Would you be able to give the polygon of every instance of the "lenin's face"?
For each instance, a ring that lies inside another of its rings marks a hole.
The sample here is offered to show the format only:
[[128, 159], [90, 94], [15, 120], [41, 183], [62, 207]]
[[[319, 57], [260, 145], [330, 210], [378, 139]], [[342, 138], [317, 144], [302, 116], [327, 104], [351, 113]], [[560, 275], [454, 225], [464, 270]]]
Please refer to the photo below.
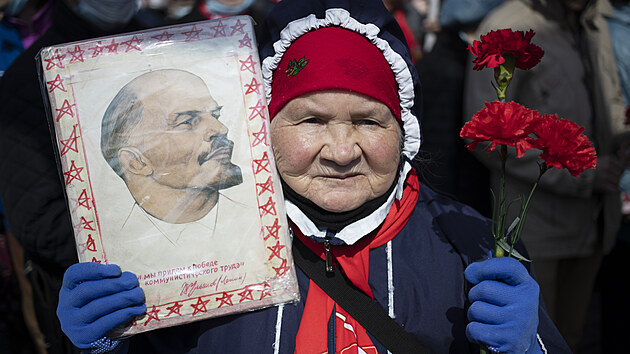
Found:
[[219, 121], [221, 108], [211, 96], [208, 89], [201, 79], [188, 76], [174, 79], [160, 81], [161, 88], [151, 87], [142, 88], [138, 93], [143, 105], [142, 120], [134, 129], [134, 145], [139, 149], [143, 157], [152, 168], [151, 177], [160, 184], [177, 189], [193, 188], [218, 190], [240, 184], [242, 180], [240, 168], [231, 162], [233, 142], [227, 139], [228, 128]]

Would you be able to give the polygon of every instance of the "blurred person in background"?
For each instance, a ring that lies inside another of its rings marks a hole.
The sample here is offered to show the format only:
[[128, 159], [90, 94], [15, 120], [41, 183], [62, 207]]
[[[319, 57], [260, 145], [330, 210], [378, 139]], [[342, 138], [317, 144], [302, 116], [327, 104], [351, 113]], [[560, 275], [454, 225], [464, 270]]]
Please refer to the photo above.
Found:
[[[423, 146], [423, 156], [428, 162], [422, 177], [435, 189], [473, 207], [485, 216], [490, 216], [491, 212], [488, 169], [476, 159], [470, 151], [466, 149], [459, 136], [462, 125], [461, 119], [465, 70], [467, 59], [467, 33], [474, 31], [486, 14], [503, 2], [503, 0], [446, 0], [434, 5], [434, 0], [412, 0], [407, 2], [418, 12], [417, 16], [422, 22], [418, 29], [424, 33], [422, 57], [415, 63], [423, 84], [422, 89], [424, 97], [423, 111], [425, 140]], [[408, 19], [413, 11], [407, 11]], [[435, 5], [440, 8], [431, 10]]]
[[54, 1], [50, 0], [12, 0], [0, 2], [0, 8], [4, 9], [0, 17], [0, 78], [4, 72], [23, 50], [31, 46], [35, 40], [47, 30], [51, 22], [52, 8]]
[[18, 56], [0, 80], [0, 102], [8, 103], [0, 106], [0, 194], [8, 222], [14, 235], [24, 249], [26, 275], [33, 290], [33, 300], [38, 323], [48, 353], [76, 353], [77, 351], [61, 331], [55, 312], [63, 272], [71, 264], [77, 262], [77, 256], [70, 216], [64, 195], [63, 184], [56, 165], [53, 142], [49, 130], [46, 112], [42, 98], [35, 57], [40, 49], [46, 46], [142, 29], [133, 20], [139, 6], [136, 0], [57, 0], [52, 7], [50, 26], [47, 31]]
[[[168, 15], [164, 24], [184, 23], [223, 18], [228, 16], [245, 15], [251, 16], [257, 24], [261, 24], [264, 18], [271, 9], [275, 3], [281, 0], [195, 0], [187, 14], [180, 17], [187, 7], [179, 6], [176, 11], [171, 11], [174, 15]], [[256, 36], [260, 36], [260, 26], [255, 26]]]
[[[630, 316], [630, 305], [627, 301], [627, 296], [620, 289], [620, 280], [630, 278], [630, 263], [627, 259], [630, 249], [630, 169], [626, 169], [621, 178], [619, 185], [622, 196], [622, 211], [623, 217], [615, 246], [609, 255], [604, 258], [600, 271], [598, 281], [601, 309], [601, 341], [604, 353], [620, 353], [626, 351], [630, 346], [630, 339], [627, 335], [630, 326], [627, 321]], [[613, 9], [613, 16], [607, 17], [611, 35], [613, 49], [615, 57], [626, 109], [626, 126], [630, 125], [630, 0], [615, 0], [611, 2]]]
[[[578, 351], [596, 276], [603, 256], [612, 250], [621, 221], [621, 209], [618, 185], [622, 171], [629, 165], [630, 152], [627, 148], [627, 128], [624, 124], [624, 110], [621, 90], [606, 17], [612, 15], [612, 8], [608, 0], [513, 0], [504, 3], [487, 15], [476, 30], [474, 38], [493, 30], [507, 28], [526, 31], [532, 29], [536, 34], [531, 41], [546, 51], [542, 60], [533, 70], [516, 72], [508, 90], [506, 101], [514, 101], [543, 114], [555, 114], [585, 127], [585, 133], [593, 142], [598, 155], [597, 167], [576, 178], [564, 170], [551, 169], [542, 178], [533, 197], [523, 232], [523, 240], [532, 257], [545, 303], [552, 317], [573, 351]], [[506, 181], [508, 202], [528, 192], [539, 174], [536, 151], [531, 151], [521, 158], [509, 160], [507, 168]], [[473, 71], [471, 59], [468, 65], [464, 98], [464, 119], [468, 120], [483, 106], [483, 102], [496, 100], [496, 93], [491, 85], [492, 71]], [[500, 175], [499, 158], [477, 148], [475, 155], [491, 170], [491, 186], [497, 191]], [[511, 208], [507, 218], [511, 221], [516, 217], [519, 208]]]

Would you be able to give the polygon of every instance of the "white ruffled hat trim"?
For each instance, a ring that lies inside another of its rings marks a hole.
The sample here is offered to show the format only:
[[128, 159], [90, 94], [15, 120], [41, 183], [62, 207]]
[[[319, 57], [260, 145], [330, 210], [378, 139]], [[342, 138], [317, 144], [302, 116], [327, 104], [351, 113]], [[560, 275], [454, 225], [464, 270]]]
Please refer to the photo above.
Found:
[[[271, 86], [273, 78], [273, 73], [278, 66], [285, 52], [294, 41], [301, 36], [316, 29], [333, 26], [338, 26], [363, 35], [381, 51], [392, 69], [397, 83], [401, 109], [401, 119], [403, 124], [404, 138], [402, 153], [408, 160], [412, 160], [418, 152], [421, 144], [421, 137], [420, 124], [412, 111], [414, 104], [414, 86], [411, 73], [403, 57], [392, 49], [387, 41], [377, 36], [380, 30], [375, 24], [363, 24], [351, 17], [347, 10], [340, 8], [327, 9], [325, 18], [319, 19], [313, 14], [303, 18], [292, 21], [280, 32], [280, 39], [273, 44], [275, 55], [265, 58], [262, 63], [262, 72], [267, 101], [271, 101]], [[377, 228], [385, 219], [395, 199], [401, 200], [407, 175], [412, 168], [409, 162], [405, 161], [400, 172], [397, 184], [385, 203], [369, 215], [345, 227], [334, 236], [351, 245]], [[300, 229], [306, 235], [324, 238], [327, 230], [321, 230], [292, 202], [285, 200], [286, 209], [289, 217]]]
[[412, 76], [405, 61], [397, 52], [392, 49], [387, 41], [378, 37], [379, 29], [375, 24], [363, 24], [352, 18], [347, 10], [339, 8], [327, 9], [325, 18], [319, 19], [313, 14], [303, 18], [292, 21], [280, 32], [280, 39], [273, 44], [275, 55], [265, 58], [262, 63], [262, 71], [267, 101], [270, 102], [272, 96], [271, 87], [274, 71], [278, 66], [284, 54], [290, 45], [299, 37], [315, 29], [332, 26], [338, 26], [363, 35], [375, 45], [382, 53], [392, 69], [397, 83], [401, 109], [401, 119], [403, 123], [404, 137], [403, 154], [411, 161], [418, 153], [421, 143], [420, 123], [412, 112], [414, 104], [414, 86]]

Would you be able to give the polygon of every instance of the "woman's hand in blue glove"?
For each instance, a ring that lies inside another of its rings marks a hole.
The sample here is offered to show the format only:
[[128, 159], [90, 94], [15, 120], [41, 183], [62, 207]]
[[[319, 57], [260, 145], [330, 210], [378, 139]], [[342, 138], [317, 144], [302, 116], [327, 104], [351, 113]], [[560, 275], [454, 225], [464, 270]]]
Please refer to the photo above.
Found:
[[510, 257], [500, 257], [470, 264], [465, 271], [465, 278], [474, 285], [468, 295], [471, 305], [468, 311], [468, 318], [471, 322], [467, 325], [466, 332], [467, 336], [471, 341], [488, 345], [489, 349], [500, 352], [509, 353], [541, 353], [540, 347], [537, 342], [538, 313], [539, 301], [539, 286], [526, 269], [518, 260]]
[[118, 326], [126, 323], [136, 316], [140, 316], [146, 312], [144, 293], [140, 287], [137, 278], [133, 273], [127, 272], [123, 273], [117, 265], [107, 265], [91, 262], [75, 264], [68, 268], [64, 276], [63, 283], [60, 293], [57, 313], [63, 331], [78, 348], [85, 349], [93, 348], [95, 342], [106, 337], [108, 332]]

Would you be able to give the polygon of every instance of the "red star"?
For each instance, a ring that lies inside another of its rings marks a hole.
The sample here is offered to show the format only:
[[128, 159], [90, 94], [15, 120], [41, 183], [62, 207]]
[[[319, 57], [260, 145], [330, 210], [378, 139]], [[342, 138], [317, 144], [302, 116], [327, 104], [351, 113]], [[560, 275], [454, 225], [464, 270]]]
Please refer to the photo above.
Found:
[[214, 300], [219, 301], [220, 301], [220, 303], [218, 307], [219, 308], [224, 305], [232, 306], [233, 304], [231, 299], [234, 294], [230, 294], [226, 292], [223, 292], [223, 295], [220, 297], [218, 297]]
[[262, 143], [263, 145], [267, 146], [269, 145], [267, 139], [268, 134], [267, 133], [267, 127], [264, 120], [260, 131], [252, 133], [255, 139], [254, 140], [252, 144], [252, 148]]
[[271, 226], [265, 226], [265, 229], [266, 227], [268, 233], [264, 238], [265, 241], [271, 237], [276, 238], [274, 239], [279, 239], [279, 229], [280, 231], [281, 227], [279, 224], [279, 220], [276, 218], [273, 225]]
[[255, 106], [248, 107], [251, 111], [251, 112], [248, 118], [250, 121], [257, 117], [262, 117], [260, 118], [265, 119], [265, 106], [262, 101], [260, 98]]
[[88, 210], [92, 209], [91, 208], [89, 201], [90, 201], [89, 197], [88, 197], [86, 189], [83, 189], [77, 201], [78, 204], [77, 207], [79, 206], [83, 206], [84, 207]]
[[280, 277], [284, 275], [289, 271], [290, 267], [288, 266], [288, 262], [286, 259], [282, 258], [282, 261], [280, 266], [276, 268], [277, 267], [272, 267], [276, 273], [276, 277]]
[[49, 94], [50, 93], [54, 92], [55, 89], [58, 89], [64, 92], [67, 92], [64, 86], [63, 85], [63, 80], [60, 76], [59, 73], [54, 80], [48, 81], [46, 82], [49, 87], [48, 90]]
[[67, 53], [71, 55], [70, 63], [78, 62], [82, 62], [84, 61], [83, 54], [85, 53], [85, 49], [83, 51], [79, 45], [75, 45], [73, 50], [68, 50]]
[[151, 37], [155, 39], [159, 42], [167, 41], [171, 39], [172, 36], [174, 36], [174, 34], [172, 34], [166, 31], [163, 31], [160, 35], [156, 35]]
[[246, 25], [245, 23], [241, 23], [240, 19], [237, 21], [235, 25], [229, 27], [233, 30], [232, 31], [230, 35], [231, 36], [237, 33], [244, 34], [244, 28]]
[[89, 47], [88, 49], [93, 51], [92, 54], [92, 58], [102, 55], [105, 48], [105, 46], [103, 46], [101, 41], [97, 41], [96, 45], [93, 47]]
[[248, 34], [244, 34], [246, 35], [241, 39], [239, 39], [239, 48], [247, 47], [251, 49], [253, 49], [252, 46], [252, 41]]
[[117, 54], [118, 47], [120, 44], [115, 42], [115, 39], [112, 39], [112, 42], [108, 45], [104, 47], [108, 49], [108, 53], [112, 53]]
[[226, 36], [225, 29], [227, 27], [220, 19], [217, 24], [214, 26], [212, 26], [209, 28], [214, 30], [213, 38], [219, 37], [224, 37]]
[[91, 225], [94, 223], [94, 219], [89, 221], [82, 216], [80, 222], [78, 226], [83, 230], [86, 230], [95, 231], [94, 227]]
[[261, 85], [256, 79], [254, 76], [250, 84], [246, 84], [244, 85], [247, 89], [245, 93], [245, 95], [252, 93], [260, 94], [260, 90], [259, 89]]
[[249, 71], [254, 74], [256, 74], [255, 67], [256, 63], [257, 62], [253, 61], [253, 58], [251, 54], [246, 60], [238, 60], [241, 64], [240, 69], [240, 71]]
[[157, 309], [155, 305], [154, 305], [151, 310], [152, 311], [147, 311], [147, 319], [145, 323], [144, 324], [145, 327], [151, 320], [160, 321], [159, 317], [158, 319], [158, 313], [161, 311]]
[[260, 300], [261, 300], [266, 297], [271, 296], [270, 291], [271, 288], [269, 284], [265, 282], [263, 290], [261, 291], [261, 295]]
[[97, 260], [96, 257], [93, 257], [91, 261], [92, 262], [98, 263], [102, 263], [102, 262], [101, 260]]
[[64, 68], [62, 61], [65, 57], [65, 54], [60, 56], [58, 48], [57, 50], [55, 50], [54, 56], [53, 56], [48, 59], [44, 59], [46, 63], [46, 70], [49, 70], [55, 67], [62, 68]]
[[89, 234], [86, 243], [86, 247], [89, 251], [94, 252], [96, 251], [96, 245], [94, 239], [93, 239], [91, 234]]
[[194, 309], [192, 316], [193, 316], [200, 312], [207, 312], [206, 304], [211, 300], [209, 299], [204, 301], [203, 302], [201, 297], [199, 297], [198, 300], [199, 301], [195, 304], [191, 304], [191, 305]]
[[268, 169], [270, 165], [269, 157], [266, 151], [261, 159], [254, 159], [253, 162], [255, 166], [254, 165], [255, 174], [257, 174], [263, 171], [263, 170], [270, 173], [271, 171]]
[[75, 179], [81, 182], [84, 182], [80, 175], [84, 168], [82, 167], [77, 167], [74, 160], [72, 160], [71, 163], [70, 169], [63, 174], [66, 176], [66, 186], [70, 184]]
[[76, 133], [77, 126], [76, 123], [73, 127], [73, 131], [68, 139], [64, 139], [60, 140], [62, 147], [60, 154], [62, 156], [64, 156], [67, 152], [71, 150], [77, 153], [78, 153], [78, 146], [77, 142], [79, 137]]
[[183, 305], [178, 302], [174, 302], [176, 303], [171, 306], [166, 308], [169, 312], [165, 317], [167, 317], [171, 315], [172, 314], [176, 314], [180, 316], [181, 316], [180, 311], [180, 310]]
[[70, 105], [69, 100], [65, 99], [61, 107], [61, 108], [56, 109], [57, 113], [56, 121], [58, 122], [64, 115], [69, 115], [70, 117], [74, 117], [74, 114], [72, 110], [72, 106], [74, 106], [74, 104]]
[[286, 247], [285, 245], [281, 245], [279, 241], [277, 241], [276, 245], [275, 245], [271, 247], [267, 247], [271, 252], [271, 254], [268, 259], [269, 260], [270, 260], [275, 257], [280, 258], [278, 259], [283, 259], [283, 258], [280, 254], [281, 250]]
[[269, 176], [266, 182], [262, 183], [256, 183], [257, 187], [260, 187], [258, 194], [258, 196], [262, 195], [263, 193], [267, 191], [273, 194], [274, 192], [273, 182], [271, 176]]
[[246, 300], [250, 300], [253, 301], [253, 290], [248, 288], [243, 291], [237, 294], [242, 298], [240, 298], [239, 303], [241, 303]]
[[130, 40], [124, 41], [119, 44], [122, 45], [126, 45], [125, 52], [126, 53], [132, 50], [134, 50], [141, 51], [142, 49], [139, 45], [142, 43], [143, 39], [139, 39], [135, 34]]
[[182, 32], [186, 37], [185, 41], [187, 42], [190, 41], [195, 40], [199, 40], [200, 38], [200, 33], [204, 30], [196, 28], [196, 25], [193, 25], [192, 29], [189, 31]]
[[262, 216], [270, 214], [271, 215], [277, 215], [276, 209], [275, 207], [275, 203], [272, 198], [270, 196], [266, 204], [260, 206], [259, 208], [261, 215]]

